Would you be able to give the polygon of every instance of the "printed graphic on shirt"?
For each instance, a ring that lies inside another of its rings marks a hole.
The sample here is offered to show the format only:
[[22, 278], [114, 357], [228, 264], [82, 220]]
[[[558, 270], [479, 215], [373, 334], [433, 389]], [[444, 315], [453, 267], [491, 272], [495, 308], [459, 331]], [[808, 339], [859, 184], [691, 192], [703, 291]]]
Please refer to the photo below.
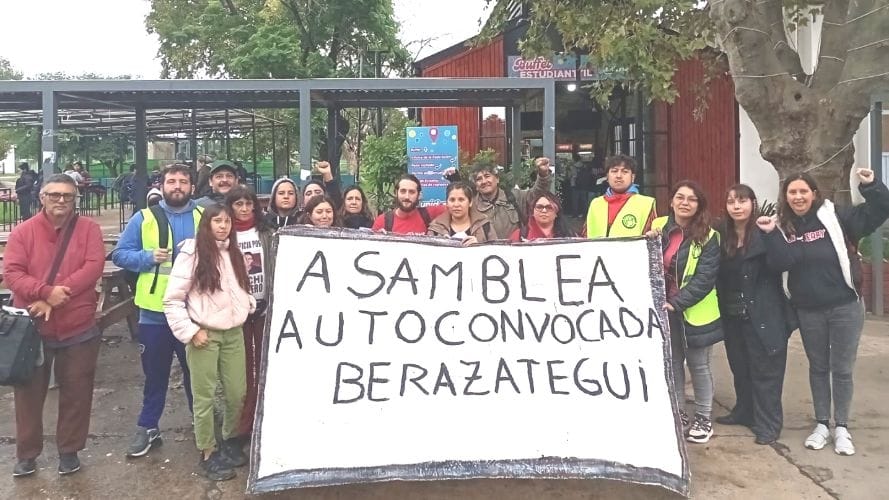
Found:
[[637, 220], [635, 216], [631, 214], [626, 214], [628, 215], [623, 216], [621, 221], [623, 226], [628, 229], [635, 228], [637, 224]]
[[265, 299], [264, 274], [264, 269], [262, 245], [257, 233], [255, 230], [249, 230], [238, 233], [238, 245], [243, 255], [245, 266], [247, 271], [251, 294], [257, 299]]

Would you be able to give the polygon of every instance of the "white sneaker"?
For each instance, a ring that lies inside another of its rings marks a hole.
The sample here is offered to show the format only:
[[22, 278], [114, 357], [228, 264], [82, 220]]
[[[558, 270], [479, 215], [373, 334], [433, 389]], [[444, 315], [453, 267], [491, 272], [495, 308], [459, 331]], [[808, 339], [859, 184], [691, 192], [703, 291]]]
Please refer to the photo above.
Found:
[[804, 444], [806, 448], [814, 450], [820, 450], [826, 445], [829, 439], [830, 435], [828, 427], [823, 424], [819, 423], [807, 438]]
[[847, 428], [843, 427], [836, 427], [834, 430], [835, 453], [839, 455], [849, 456], [854, 455], [855, 451], [851, 436]]

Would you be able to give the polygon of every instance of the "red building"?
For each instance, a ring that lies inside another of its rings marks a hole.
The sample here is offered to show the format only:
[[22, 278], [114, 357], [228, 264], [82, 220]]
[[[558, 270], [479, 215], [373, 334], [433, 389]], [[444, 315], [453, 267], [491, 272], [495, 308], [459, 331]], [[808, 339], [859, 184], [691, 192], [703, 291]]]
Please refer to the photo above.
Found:
[[[658, 198], [660, 213], [665, 213], [670, 186], [681, 179], [692, 179], [699, 182], [712, 199], [720, 199], [727, 188], [739, 179], [738, 106], [734, 98], [733, 84], [727, 75], [710, 82], [706, 109], [699, 117], [694, 116], [698, 101], [696, 92], [704, 78], [703, 64], [696, 60], [682, 62], [674, 79], [680, 96], [671, 104], [660, 102], [647, 104], [642, 96], [632, 94], [614, 97], [609, 110], [597, 109], [583, 89], [573, 89], [578, 65], [571, 67], [574, 56], [556, 61], [539, 60], [525, 61], [518, 57], [517, 41], [525, 31], [523, 23], [519, 21], [487, 44], [473, 46], [471, 41], [463, 42], [415, 63], [415, 75], [423, 77], [556, 77], [557, 81], [556, 115], [556, 152], [563, 166], [580, 160], [591, 164], [594, 177], [601, 175], [601, 158], [617, 153], [633, 155], [642, 167], [640, 181], [643, 191]], [[461, 151], [471, 157], [480, 150], [490, 148], [496, 150], [500, 164], [516, 164], [510, 156], [509, 110], [469, 108], [433, 108], [421, 110], [418, 118], [423, 126], [458, 125]], [[539, 108], [533, 102], [523, 104], [521, 116], [523, 150], [525, 157], [541, 154], [536, 147], [542, 135]], [[595, 76], [581, 68], [583, 78]]]

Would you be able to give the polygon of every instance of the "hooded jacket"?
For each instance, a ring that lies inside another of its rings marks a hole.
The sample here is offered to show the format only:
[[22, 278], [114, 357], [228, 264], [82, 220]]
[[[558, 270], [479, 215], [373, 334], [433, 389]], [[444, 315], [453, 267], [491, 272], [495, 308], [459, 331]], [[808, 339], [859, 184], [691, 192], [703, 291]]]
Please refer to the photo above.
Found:
[[[496, 240], [498, 236], [493, 226], [486, 216], [474, 213], [470, 210], [470, 226], [466, 232], [468, 236], [475, 237], [479, 243]], [[445, 212], [430, 222], [427, 232], [427, 234], [432, 236], [451, 237], [451, 217], [449, 212]]]
[[[869, 185], [859, 185], [859, 190], [867, 202], [854, 207], [835, 207], [829, 200], [825, 200], [820, 207], [802, 216], [793, 216], [796, 235], [789, 240], [780, 228], [768, 234], [766, 240], [768, 255], [773, 267], [783, 272], [782, 279], [785, 293], [798, 308], [819, 308], [836, 306], [858, 299], [857, 286], [861, 281], [860, 261], [855, 254], [858, 240], [876, 230], [889, 216], [889, 191], [881, 181], [876, 180]], [[822, 252], [827, 243], [837, 260], [828, 259], [825, 265]], [[823, 264], [813, 265], [815, 259], [821, 260]]]
[[[271, 195], [267, 212], [264, 218], [267, 225], [275, 229], [279, 229], [286, 226], [297, 224], [301, 211], [299, 208], [299, 196], [300, 190], [294, 181], [286, 177], [283, 177], [276, 180], [273, 184], [271, 190]], [[292, 185], [296, 196], [296, 203], [294, 207], [288, 211], [284, 212], [275, 204], [275, 194], [280, 185], [285, 182]]]

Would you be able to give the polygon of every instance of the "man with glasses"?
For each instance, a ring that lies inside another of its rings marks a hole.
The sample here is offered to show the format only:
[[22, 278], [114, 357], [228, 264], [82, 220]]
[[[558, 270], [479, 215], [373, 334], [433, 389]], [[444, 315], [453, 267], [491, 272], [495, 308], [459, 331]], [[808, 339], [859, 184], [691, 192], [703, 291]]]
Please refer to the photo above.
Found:
[[192, 400], [189, 371], [186, 363], [185, 346], [174, 337], [164, 314], [162, 301], [173, 262], [178, 255], [180, 242], [194, 237], [203, 210], [191, 198], [192, 189], [190, 167], [183, 164], [174, 164], [162, 172], [162, 200], [156, 205], [137, 212], [129, 221], [112, 256], [113, 262], [120, 267], [138, 274], [134, 301], [140, 310], [138, 332], [140, 356], [144, 375], [143, 405], [134, 435], [126, 455], [132, 458], [145, 456], [155, 442], [160, 443], [159, 419], [164, 410], [173, 356], [178, 358], [183, 374], [183, 384], [190, 409]]
[[[11, 233], [4, 254], [4, 281], [13, 293], [13, 307], [27, 309], [35, 320], [43, 345], [43, 362], [27, 383], [14, 388], [16, 423], [16, 463], [13, 470], [13, 477], [29, 476], [36, 471], [36, 460], [43, 448], [43, 409], [52, 367], [59, 385], [57, 426], [55, 431], [59, 457], [58, 473], [63, 475], [77, 472], [81, 468], [77, 452], [84, 449], [89, 428], [95, 373], [101, 334], [96, 324], [97, 295], [95, 289], [104, 269], [104, 246], [100, 226], [89, 218], [76, 216], [77, 185], [69, 175], [55, 174], [48, 179], [39, 194], [43, 208], [38, 214], [16, 226]], [[61, 257], [51, 276], [57, 256]]]
[[609, 187], [604, 195], [593, 199], [589, 206], [586, 223], [587, 237], [591, 239], [598, 238], [640, 236], [646, 233], [651, 227], [651, 223], [656, 217], [655, 199], [638, 193], [638, 188], [635, 183], [636, 164], [634, 158], [624, 155], [616, 155], [606, 159], [605, 168]]
[[238, 179], [236, 167], [232, 162], [225, 160], [218, 160], [213, 162], [209, 174], [209, 184], [212, 192], [207, 195], [196, 200], [197, 204], [202, 207], [207, 207], [216, 203], [224, 204], [225, 196], [234, 186], [238, 185]]

